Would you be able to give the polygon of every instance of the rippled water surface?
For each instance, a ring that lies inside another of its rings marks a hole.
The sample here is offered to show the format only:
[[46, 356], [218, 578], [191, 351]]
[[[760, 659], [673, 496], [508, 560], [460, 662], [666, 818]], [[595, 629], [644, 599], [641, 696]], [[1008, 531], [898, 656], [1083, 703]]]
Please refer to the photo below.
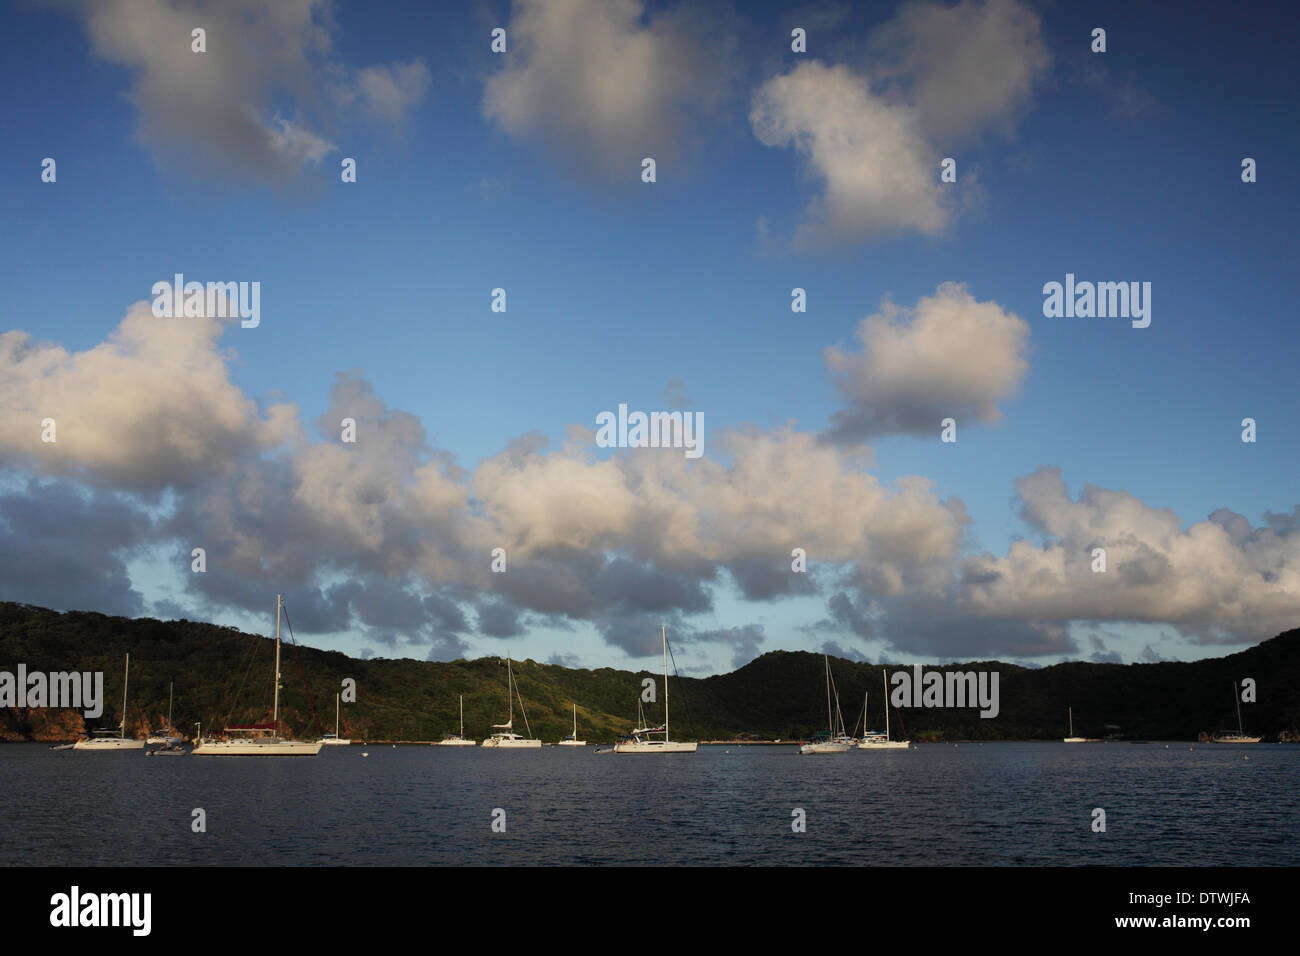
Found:
[[[896, 865], [1300, 865], [1296, 821], [1300, 803], [1300, 746], [1272, 744], [1247, 745], [990, 743], [921, 745], [907, 752], [799, 756], [789, 747], [701, 747], [697, 755], [623, 755], [557, 747], [513, 752], [423, 746], [326, 748], [316, 758], [155, 758], [138, 753], [55, 752], [40, 744], [0, 744], [0, 865], [384, 864], [419, 865], [647, 863], [655, 864]], [[193, 833], [192, 809], [206, 810], [207, 833]], [[1091, 832], [1092, 810], [1106, 810], [1106, 833]], [[506, 833], [491, 831], [494, 809], [505, 810]], [[806, 833], [792, 832], [792, 811], [806, 812]]]

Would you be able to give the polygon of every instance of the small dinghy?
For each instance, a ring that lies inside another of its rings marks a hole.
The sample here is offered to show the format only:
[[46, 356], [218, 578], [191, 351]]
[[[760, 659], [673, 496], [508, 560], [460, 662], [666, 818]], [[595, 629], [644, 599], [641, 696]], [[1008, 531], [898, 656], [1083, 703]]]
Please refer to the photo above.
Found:
[[157, 755], [168, 756], [182, 756], [188, 753], [181, 744], [169, 744], [152, 750], [146, 751], [146, 755], [151, 756]]

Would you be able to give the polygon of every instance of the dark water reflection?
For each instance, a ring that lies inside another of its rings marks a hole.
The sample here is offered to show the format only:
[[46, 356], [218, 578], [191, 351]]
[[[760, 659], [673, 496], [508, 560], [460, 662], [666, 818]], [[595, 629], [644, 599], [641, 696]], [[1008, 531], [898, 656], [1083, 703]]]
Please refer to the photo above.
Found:
[[[54, 752], [38, 744], [0, 745], [0, 865], [206, 864], [465, 865], [491, 864], [1060, 865], [1299, 865], [1296, 829], [1300, 747], [1285, 745], [1044, 744], [927, 744], [907, 752], [802, 757], [785, 747], [702, 747], [698, 754], [636, 757], [557, 748], [512, 752], [426, 747], [326, 748], [317, 758], [145, 758], [142, 753]], [[1107, 833], [1093, 833], [1090, 824], [1096, 806], [1107, 811]], [[206, 810], [207, 833], [191, 832], [191, 810]], [[506, 810], [506, 833], [491, 831], [493, 809]], [[792, 832], [792, 810], [806, 811], [807, 832]]]

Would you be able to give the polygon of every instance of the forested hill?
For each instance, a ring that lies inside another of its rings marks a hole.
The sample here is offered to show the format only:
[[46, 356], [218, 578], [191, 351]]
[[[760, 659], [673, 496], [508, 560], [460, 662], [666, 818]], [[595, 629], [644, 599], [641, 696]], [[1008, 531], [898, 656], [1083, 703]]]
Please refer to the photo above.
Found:
[[[1118, 664], [1070, 663], [1032, 669], [990, 661], [949, 665], [941, 669], [998, 671], [1000, 712], [996, 719], [980, 719], [977, 709], [904, 708], [890, 716], [896, 735], [901, 724], [912, 739], [1059, 739], [1066, 735], [1066, 708], [1073, 707], [1077, 735], [1151, 739], [1195, 739], [1199, 733], [1236, 727], [1232, 687], [1247, 676], [1257, 682], [1258, 702], [1242, 705], [1245, 730], [1271, 740], [1300, 731], [1300, 630], [1292, 630], [1235, 655], [1189, 663]], [[271, 707], [273, 640], [208, 623], [112, 617], [90, 612], [58, 612], [22, 604], [0, 603], [0, 671], [98, 671], [104, 671], [104, 715], [90, 727], [115, 727], [120, 719], [123, 655], [131, 653], [127, 731], [136, 735], [165, 723], [169, 682], [175, 682], [175, 728], [190, 735], [199, 721], [209, 728], [268, 719]], [[356, 680], [357, 701], [343, 706], [343, 735], [360, 739], [436, 740], [457, 729], [458, 696], [464, 694], [466, 735], [480, 740], [507, 716], [506, 670], [498, 657], [440, 663], [405, 659], [353, 659], [341, 653], [284, 645], [282, 715], [292, 736], [309, 737], [319, 733], [308, 700], [309, 691], [321, 730], [333, 730], [335, 694], [345, 677]], [[732, 673], [704, 678], [675, 678], [669, 691], [674, 739], [806, 738], [827, 726], [823, 657], [809, 652], [771, 651]], [[662, 676], [652, 671], [580, 670], [522, 660], [513, 664], [533, 735], [552, 742], [569, 732], [576, 702], [580, 735], [607, 743], [633, 726], [643, 679]], [[832, 668], [846, 722], [852, 726], [870, 692], [870, 727], [883, 730], [881, 667], [832, 658]], [[78, 713], [0, 707], [0, 739], [70, 739], [84, 729]], [[661, 720], [663, 698], [646, 706], [648, 720]], [[517, 708], [516, 729], [525, 727]]]

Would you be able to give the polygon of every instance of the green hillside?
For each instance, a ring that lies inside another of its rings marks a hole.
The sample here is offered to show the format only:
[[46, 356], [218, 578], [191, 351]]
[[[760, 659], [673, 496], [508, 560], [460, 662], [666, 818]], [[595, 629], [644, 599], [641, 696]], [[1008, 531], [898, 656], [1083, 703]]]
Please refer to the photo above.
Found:
[[[1076, 734], [1096, 737], [1116, 732], [1132, 739], [1193, 739], [1201, 732], [1235, 727], [1231, 685], [1247, 676], [1258, 682], [1258, 703], [1243, 705], [1245, 729], [1271, 740], [1300, 731], [1300, 630], [1292, 630], [1239, 654], [1191, 663], [1115, 664], [1069, 663], [1034, 669], [993, 662], [950, 665], [944, 669], [998, 671], [1001, 710], [997, 719], [980, 719], [976, 710], [905, 708], [895, 714], [912, 739], [1058, 739], [1065, 735], [1067, 705], [1074, 708]], [[209, 728], [270, 718], [273, 640], [206, 623], [112, 617], [90, 612], [61, 613], [26, 605], [0, 602], [0, 669], [104, 671], [105, 714], [91, 726], [115, 727], [119, 718], [123, 656], [132, 654], [128, 731], [138, 733], [165, 723], [169, 681], [175, 681], [175, 727], [188, 735], [199, 721]], [[333, 729], [333, 697], [346, 677], [357, 681], [357, 703], [343, 705], [343, 735], [359, 739], [435, 740], [457, 729], [458, 695], [464, 694], [466, 735], [480, 739], [507, 716], [505, 666], [498, 657], [440, 663], [405, 659], [353, 659], [341, 653], [283, 646], [281, 713], [291, 736], [312, 737], [318, 732], [303, 684], [313, 700], [320, 729]], [[705, 678], [674, 678], [671, 688], [673, 736], [679, 739], [729, 739], [742, 733], [765, 739], [800, 739], [826, 728], [824, 666], [820, 654], [772, 651], [732, 673]], [[609, 669], [577, 670], [525, 660], [513, 662], [533, 735], [552, 742], [570, 731], [572, 704], [577, 703], [580, 733], [592, 742], [609, 741], [632, 727], [643, 679], [660, 674]], [[870, 691], [871, 727], [883, 730], [881, 668], [832, 658], [844, 716], [850, 728], [861, 712], [864, 691]], [[0, 739], [66, 739], [81, 730], [80, 716], [0, 707]], [[662, 700], [646, 707], [648, 720], [661, 720]]]

